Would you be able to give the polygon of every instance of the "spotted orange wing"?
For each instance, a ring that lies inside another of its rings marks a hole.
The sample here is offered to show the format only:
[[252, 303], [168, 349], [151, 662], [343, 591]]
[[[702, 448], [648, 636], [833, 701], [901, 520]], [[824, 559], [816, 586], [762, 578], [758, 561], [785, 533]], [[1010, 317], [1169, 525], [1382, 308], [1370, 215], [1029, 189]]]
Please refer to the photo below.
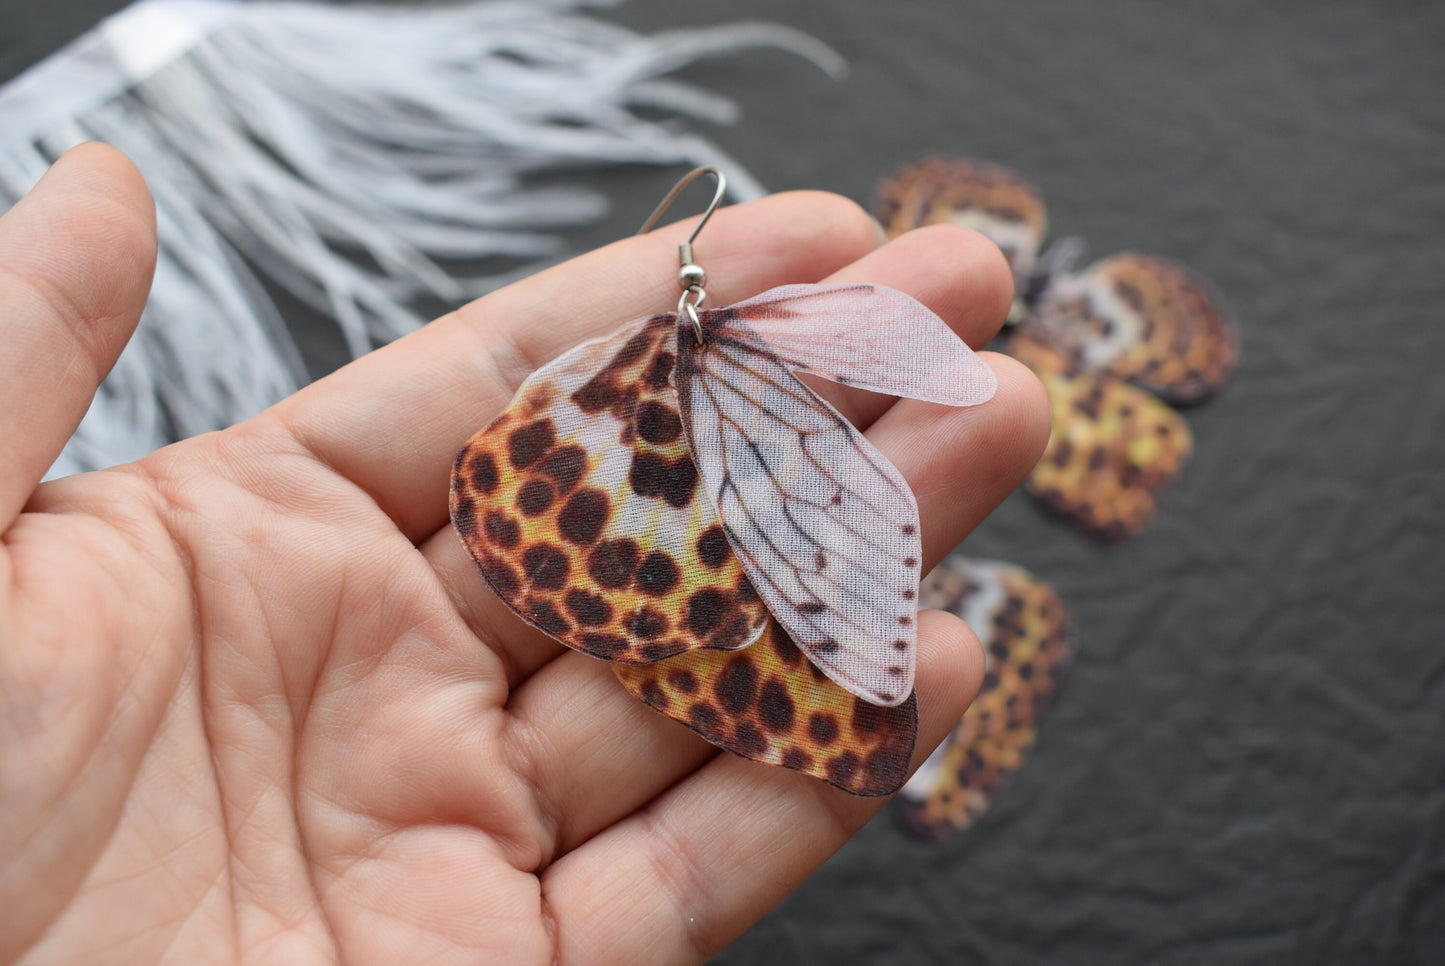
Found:
[[1220, 387], [1233, 369], [1238, 355], [1235, 331], [1221, 304], [1201, 279], [1179, 266], [1154, 256], [1127, 252], [1107, 258], [1080, 272], [1054, 277], [1038, 298], [1024, 327], [1036, 340], [1045, 341], [1068, 356], [1084, 372], [1110, 372], [1174, 404], [1196, 403]]
[[1106, 372], [1085, 372], [1065, 355], [1019, 331], [1008, 342], [1008, 351], [1031, 368], [1045, 385], [1051, 405], [1052, 429], [1045, 451], [1026, 483], [1028, 490], [1056, 514], [1075, 523], [1088, 534], [1104, 542], [1117, 542], [1141, 532], [1154, 517], [1162, 491], [1177, 477], [1193, 446], [1188, 423], [1173, 409], [1147, 393]]
[[895, 806], [903, 825], [920, 838], [941, 839], [969, 826], [984, 812], [1008, 778], [1021, 767], [1035, 743], [1040, 719], [1049, 705], [1071, 651], [1071, 633], [1065, 608], [1053, 589], [1016, 565], [951, 556], [923, 580], [920, 597], [923, 605], [949, 610], [963, 617], [984, 644], [987, 668], [980, 692], [956, 728], [902, 789]]
[[915, 228], [933, 224], [956, 224], [979, 231], [999, 246], [1008, 260], [1020, 290], [1034, 268], [1047, 227], [1047, 213], [1041, 194], [1034, 186], [1007, 168], [961, 158], [953, 159], [932, 158], [903, 169], [881, 185], [875, 209], [890, 238]]
[[698, 648], [736, 649], [758, 638], [768, 613], [728, 546], [710, 499], [699, 498], [698, 475], [685, 439], [670, 378], [676, 357], [675, 317], [668, 315], [635, 323], [606, 338], [583, 344], [530, 376], [505, 411], [467, 443], [457, 457], [452, 475], [451, 510], [454, 524], [489, 586], [523, 619], [573, 648], [607, 660], [628, 663], [650, 662]]
[[713, 744], [746, 758], [798, 770], [860, 796], [884, 796], [897, 790], [904, 781], [917, 734], [917, 704], [915, 695], [893, 708], [871, 704], [846, 692], [815, 667], [774, 621], [769, 621], [757, 643], [735, 653], [697, 650], [645, 666], [614, 665], [615, 674], [630, 692], [659, 712], [682, 723]]

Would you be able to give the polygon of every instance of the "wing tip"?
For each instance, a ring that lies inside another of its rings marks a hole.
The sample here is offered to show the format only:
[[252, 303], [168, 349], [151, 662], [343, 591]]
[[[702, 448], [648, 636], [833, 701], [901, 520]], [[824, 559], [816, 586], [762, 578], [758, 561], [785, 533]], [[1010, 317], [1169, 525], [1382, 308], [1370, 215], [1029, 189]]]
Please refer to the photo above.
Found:
[[853, 692], [859, 698], [881, 707], [890, 708], [897, 707], [905, 703], [914, 692], [914, 673], [907, 673], [906, 678], [900, 678], [898, 682], [902, 690], [896, 693], [887, 692], [877, 689], [866, 689], [870, 693], [866, 695]]

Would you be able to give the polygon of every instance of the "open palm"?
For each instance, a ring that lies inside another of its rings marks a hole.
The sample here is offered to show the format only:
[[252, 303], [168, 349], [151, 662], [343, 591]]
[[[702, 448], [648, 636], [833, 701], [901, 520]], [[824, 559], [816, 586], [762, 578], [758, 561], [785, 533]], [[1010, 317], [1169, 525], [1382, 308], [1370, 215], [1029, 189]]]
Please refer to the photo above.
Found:
[[[660, 963], [701, 961], [756, 920], [846, 840], [879, 807], [797, 774], [727, 756], [626, 695], [605, 664], [568, 651], [521, 623], [487, 590], [446, 521], [447, 476], [455, 449], [503, 408], [524, 376], [571, 345], [673, 303], [677, 228], [617, 243], [489, 296], [334, 374], [241, 426], [166, 448], [135, 464], [37, 486], [133, 328], [148, 286], [155, 244], [150, 201], [136, 172], [112, 150], [88, 145], [69, 153], [0, 224], [0, 692], [0, 959], [42, 962]], [[712, 301], [722, 305], [778, 284], [828, 279], [886, 283], [918, 297], [979, 347], [1006, 313], [1012, 283], [998, 251], [964, 229], [924, 229], [879, 248], [875, 228], [857, 206], [827, 194], [795, 193], [721, 211], [705, 237]], [[918, 495], [928, 567], [1022, 479], [1046, 438], [1046, 407], [1036, 382], [1011, 360], [987, 355], [1001, 386], [991, 403], [965, 411], [829, 388], [827, 394], [899, 467]], [[947, 732], [978, 684], [983, 661], [961, 621], [935, 612], [920, 616], [920, 757]]]

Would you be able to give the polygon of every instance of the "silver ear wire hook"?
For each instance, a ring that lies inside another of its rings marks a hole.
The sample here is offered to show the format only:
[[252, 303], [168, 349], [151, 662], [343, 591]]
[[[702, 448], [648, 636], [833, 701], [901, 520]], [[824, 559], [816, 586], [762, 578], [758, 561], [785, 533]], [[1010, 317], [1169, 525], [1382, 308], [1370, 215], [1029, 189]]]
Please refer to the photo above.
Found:
[[721, 170], [714, 166], [703, 166], [693, 170], [677, 182], [635, 234], [644, 234], [653, 228], [662, 215], [682, 191], [693, 181], [705, 174], [710, 174], [716, 179], [716, 188], [713, 198], [688, 238], [679, 245], [679, 283], [683, 291], [678, 303], [677, 314], [686, 314], [693, 326], [698, 345], [705, 345], [705, 340], [697, 310], [705, 301], [706, 271], [694, 261], [693, 244], [703, 228], [722, 202], [726, 191], [726, 180]]

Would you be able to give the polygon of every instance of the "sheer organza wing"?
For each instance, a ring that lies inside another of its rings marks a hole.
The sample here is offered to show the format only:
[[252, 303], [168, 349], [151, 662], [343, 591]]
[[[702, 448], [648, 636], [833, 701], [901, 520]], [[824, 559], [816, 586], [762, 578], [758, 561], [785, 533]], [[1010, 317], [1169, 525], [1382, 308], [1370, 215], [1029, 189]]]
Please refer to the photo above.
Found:
[[911, 296], [884, 286], [865, 284], [842, 285], [791, 285], [778, 287], [727, 308], [703, 313], [705, 326], [721, 339], [764, 347], [790, 368], [811, 372], [836, 383], [953, 406], [971, 406], [988, 401], [997, 389], [993, 372], [941, 318]]
[[917, 506], [909, 486], [895, 467], [832, 407], [812, 393], [780, 359], [753, 343], [734, 340], [715, 332], [703, 346], [684, 335], [679, 340], [677, 383], [682, 419], [705, 492], [715, 504], [727, 538], [758, 594], [787, 634], [823, 672], [848, 691], [871, 702], [893, 707], [913, 691], [916, 597], [921, 549]]

